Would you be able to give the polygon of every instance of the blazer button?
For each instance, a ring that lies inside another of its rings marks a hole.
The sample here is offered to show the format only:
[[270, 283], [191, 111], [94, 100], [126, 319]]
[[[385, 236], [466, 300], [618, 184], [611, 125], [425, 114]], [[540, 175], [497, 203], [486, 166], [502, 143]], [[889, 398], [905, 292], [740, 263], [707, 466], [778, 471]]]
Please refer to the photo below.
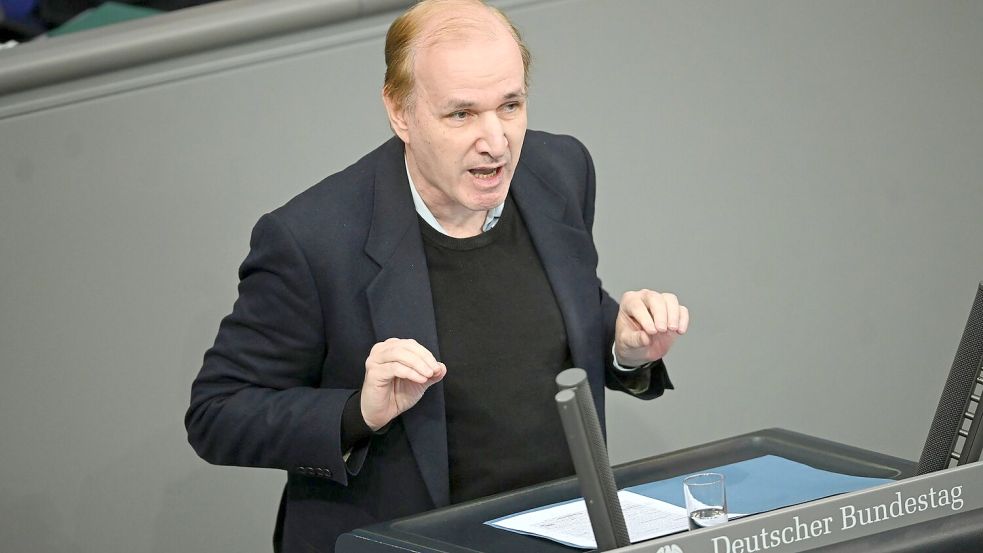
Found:
[[323, 477], [324, 475], [324, 471], [322, 468], [318, 467], [319, 468], [315, 468], [314, 471], [315, 475], [319, 477]]

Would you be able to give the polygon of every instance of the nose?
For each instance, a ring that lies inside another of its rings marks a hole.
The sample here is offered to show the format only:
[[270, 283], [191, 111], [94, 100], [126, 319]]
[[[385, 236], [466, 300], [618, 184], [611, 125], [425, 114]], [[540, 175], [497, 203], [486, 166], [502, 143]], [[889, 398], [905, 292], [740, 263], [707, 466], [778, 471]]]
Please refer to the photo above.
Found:
[[479, 128], [479, 135], [475, 145], [477, 152], [480, 154], [486, 155], [496, 160], [504, 156], [508, 150], [508, 140], [505, 134], [504, 126], [496, 113], [485, 113], [481, 118]]

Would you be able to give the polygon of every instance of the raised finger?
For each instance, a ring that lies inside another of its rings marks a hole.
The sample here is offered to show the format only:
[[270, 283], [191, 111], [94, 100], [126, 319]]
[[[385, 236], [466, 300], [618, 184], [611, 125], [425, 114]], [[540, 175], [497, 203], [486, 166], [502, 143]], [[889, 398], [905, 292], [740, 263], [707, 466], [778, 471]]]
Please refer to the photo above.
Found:
[[420, 344], [416, 340], [408, 339], [401, 342], [408, 349], [413, 352], [433, 369], [436, 370], [439, 364], [434, 355], [427, 348]]
[[656, 332], [655, 322], [652, 317], [650, 311], [641, 296], [632, 296], [626, 299], [622, 306], [622, 310], [634, 321], [641, 330], [651, 334]]
[[386, 364], [391, 366], [393, 376], [396, 378], [408, 380], [421, 384], [425, 384], [429, 379], [421, 374], [420, 372], [412, 368], [397, 362], [394, 362]]
[[688, 308], [684, 306], [680, 306], [680, 325], [678, 331], [679, 334], [683, 334], [687, 331], [689, 323], [689, 312]]
[[655, 327], [658, 332], [666, 332], [668, 328], [668, 317], [665, 299], [662, 294], [656, 292], [652, 292], [644, 295], [645, 304], [653, 319]]
[[427, 379], [433, 376], [436, 366], [436, 361], [432, 366], [429, 360], [422, 357], [415, 348], [400, 345], [387, 351], [380, 362], [385, 363], [391, 363], [395, 362], [415, 371]]
[[666, 293], [662, 295], [665, 304], [667, 317], [667, 328], [671, 331], [677, 331], [679, 327], [680, 305], [676, 294]]

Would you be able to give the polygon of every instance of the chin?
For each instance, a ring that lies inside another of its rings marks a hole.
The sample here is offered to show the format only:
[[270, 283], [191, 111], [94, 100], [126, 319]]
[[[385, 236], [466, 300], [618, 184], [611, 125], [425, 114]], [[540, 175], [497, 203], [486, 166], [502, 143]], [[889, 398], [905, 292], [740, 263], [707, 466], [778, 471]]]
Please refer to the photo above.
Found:
[[508, 190], [508, 186], [505, 186], [501, 191], [497, 191], [493, 194], [481, 194], [474, 198], [469, 208], [475, 211], [486, 211], [494, 208], [503, 203], [507, 196]]

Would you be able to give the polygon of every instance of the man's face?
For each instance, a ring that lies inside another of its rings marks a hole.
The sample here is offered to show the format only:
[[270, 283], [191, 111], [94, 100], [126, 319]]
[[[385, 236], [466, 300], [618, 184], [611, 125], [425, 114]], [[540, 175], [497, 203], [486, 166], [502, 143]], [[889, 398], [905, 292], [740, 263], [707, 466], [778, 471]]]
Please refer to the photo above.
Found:
[[440, 222], [453, 224], [484, 217], [486, 211], [504, 202], [519, 157], [527, 126], [524, 70], [519, 48], [510, 34], [500, 33], [492, 37], [480, 36], [464, 41], [446, 41], [418, 50], [415, 60], [415, 87], [411, 104], [400, 113], [394, 113], [387, 101], [394, 130], [406, 144], [406, 157], [412, 178], [422, 198]]

